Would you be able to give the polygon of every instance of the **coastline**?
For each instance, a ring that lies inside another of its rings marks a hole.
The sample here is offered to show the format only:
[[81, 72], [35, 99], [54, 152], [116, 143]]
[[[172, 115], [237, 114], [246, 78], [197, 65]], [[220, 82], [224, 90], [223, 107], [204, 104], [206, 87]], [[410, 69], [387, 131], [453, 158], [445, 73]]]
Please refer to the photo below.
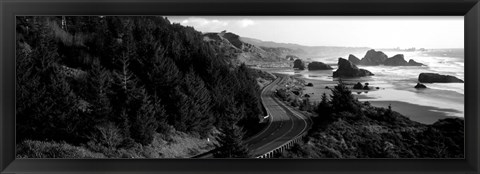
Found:
[[[447, 112], [456, 112], [456, 110], [449, 109], [435, 108], [437, 107], [426, 106], [398, 101], [369, 101], [372, 106], [381, 107], [387, 108], [390, 104], [393, 111], [398, 112], [414, 121], [419, 122], [425, 124], [432, 124], [441, 119], [450, 118], [462, 118], [460, 117], [448, 116]], [[360, 101], [366, 101], [365, 99]]]
[[[356, 92], [352, 92], [361, 102], [369, 101], [372, 106], [388, 108], [387, 107], [391, 104], [393, 110], [400, 113], [414, 121], [425, 124], [432, 124], [437, 121], [441, 119], [450, 118], [462, 118], [460, 117], [449, 116], [448, 113], [455, 113], [460, 111], [452, 109], [447, 109], [429, 106], [422, 105], [399, 101], [387, 100], [373, 100], [377, 98], [374, 98], [363, 95], [357, 95]], [[322, 93], [326, 93], [328, 97], [331, 94], [331, 88], [338, 83], [334, 81], [326, 81], [322, 80], [310, 79], [303, 77], [299, 77], [307, 83], [311, 83], [315, 86], [311, 87], [306, 86], [304, 92], [306, 94], [310, 94], [310, 102], [320, 102]], [[325, 86], [328, 86], [330, 89], [326, 89]]]

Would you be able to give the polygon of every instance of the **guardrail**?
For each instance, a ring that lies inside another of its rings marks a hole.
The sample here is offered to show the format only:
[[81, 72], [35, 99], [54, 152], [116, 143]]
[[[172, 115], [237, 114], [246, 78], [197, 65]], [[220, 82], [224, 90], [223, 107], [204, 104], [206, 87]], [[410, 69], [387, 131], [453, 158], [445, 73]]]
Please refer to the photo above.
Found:
[[262, 155], [255, 157], [258, 158], [270, 158], [274, 157], [275, 154], [278, 154], [290, 148], [296, 143], [297, 143], [306, 135], [307, 131], [304, 132], [295, 138], [291, 140], [290, 140], [276, 148]]

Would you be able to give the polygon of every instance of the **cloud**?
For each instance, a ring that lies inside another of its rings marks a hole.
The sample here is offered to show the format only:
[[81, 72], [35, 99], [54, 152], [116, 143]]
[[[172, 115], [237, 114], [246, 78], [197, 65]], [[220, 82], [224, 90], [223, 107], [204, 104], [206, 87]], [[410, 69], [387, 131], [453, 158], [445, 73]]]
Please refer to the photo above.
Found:
[[176, 17], [174, 16], [169, 18], [172, 23], [178, 23], [184, 26], [189, 26], [193, 27], [197, 30], [205, 33], [210, 32], [218, 32], [226, 30], [232, 32], [239, 32], [239, 30], [245, 29], [254, 25], [261, 25], [257, 21], [249, 18], [237, 18], [215, 17], [206, 16], [206, 17], [201, 16], [181, 17]]
[[215, 19], [211, 20], [203, 18], [193, 17], [189, 17], [191, 18], [186, 19], [181, 22], [182, 25], [191, 26], [192, 26], [201, 30], [205, 30], [212, 31], [220, 30], [225, 27], [229, 24], [227, 21], [222, 21]]
[[248, 19], [243, 19], [237, 22], [237, 23], [240, 27], [245, 28], [249, 26], [253, 25], [256, 23], [252, 20]]

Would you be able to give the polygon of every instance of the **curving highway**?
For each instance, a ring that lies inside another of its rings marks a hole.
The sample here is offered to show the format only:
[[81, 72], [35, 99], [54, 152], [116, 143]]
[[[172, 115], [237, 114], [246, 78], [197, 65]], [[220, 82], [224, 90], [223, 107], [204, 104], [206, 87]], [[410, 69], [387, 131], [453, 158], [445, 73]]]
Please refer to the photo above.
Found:
[[[281, 83], [288, 78], [285, 76], [280, 76], [262, 90], [261, 97], [262, 102], [269, 115], [269, 121], [267, 126], [260, 132], [246, 140], [245, 142], [253, 155], [257, 157], [269, 152], [281, 146], [291, 140], [296, 138], [306, 131], [307, 131], [311, 124], [311, 120], [302, 114], [287, 106], [276, 98], [274, 93]], [[212, 151], [207, 153], [195, 156], [195, 158], [213, 158]]]
[[265, 129], [257, 134], [246, 140], [246, 143], [254, 156], [260, 156], [270, 151], [299, 136], [307, 130], [311, 124], [311, 120], [302, 114], [287, 106], [276, 98], [274, 93], [281, 83], [281, 82], [286, 80], [286, 76], [281, 76], [264, 88], [261, 95], [262, 101], [270, 117], [270, 121]]

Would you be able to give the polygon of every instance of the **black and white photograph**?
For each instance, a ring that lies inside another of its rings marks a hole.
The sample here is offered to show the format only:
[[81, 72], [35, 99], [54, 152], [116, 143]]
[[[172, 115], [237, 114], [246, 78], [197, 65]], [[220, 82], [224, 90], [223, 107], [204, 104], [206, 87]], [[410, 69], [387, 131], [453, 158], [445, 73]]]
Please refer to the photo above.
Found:
[[465, 111], [464, 16], [109, 16], [102, 16], [16, 16], [15, 75], [15, 138], [16, 158], [60, 158], [67, 159], [104, 158], [108, 159], [209, 158], [347, 159], [465, 159]]

